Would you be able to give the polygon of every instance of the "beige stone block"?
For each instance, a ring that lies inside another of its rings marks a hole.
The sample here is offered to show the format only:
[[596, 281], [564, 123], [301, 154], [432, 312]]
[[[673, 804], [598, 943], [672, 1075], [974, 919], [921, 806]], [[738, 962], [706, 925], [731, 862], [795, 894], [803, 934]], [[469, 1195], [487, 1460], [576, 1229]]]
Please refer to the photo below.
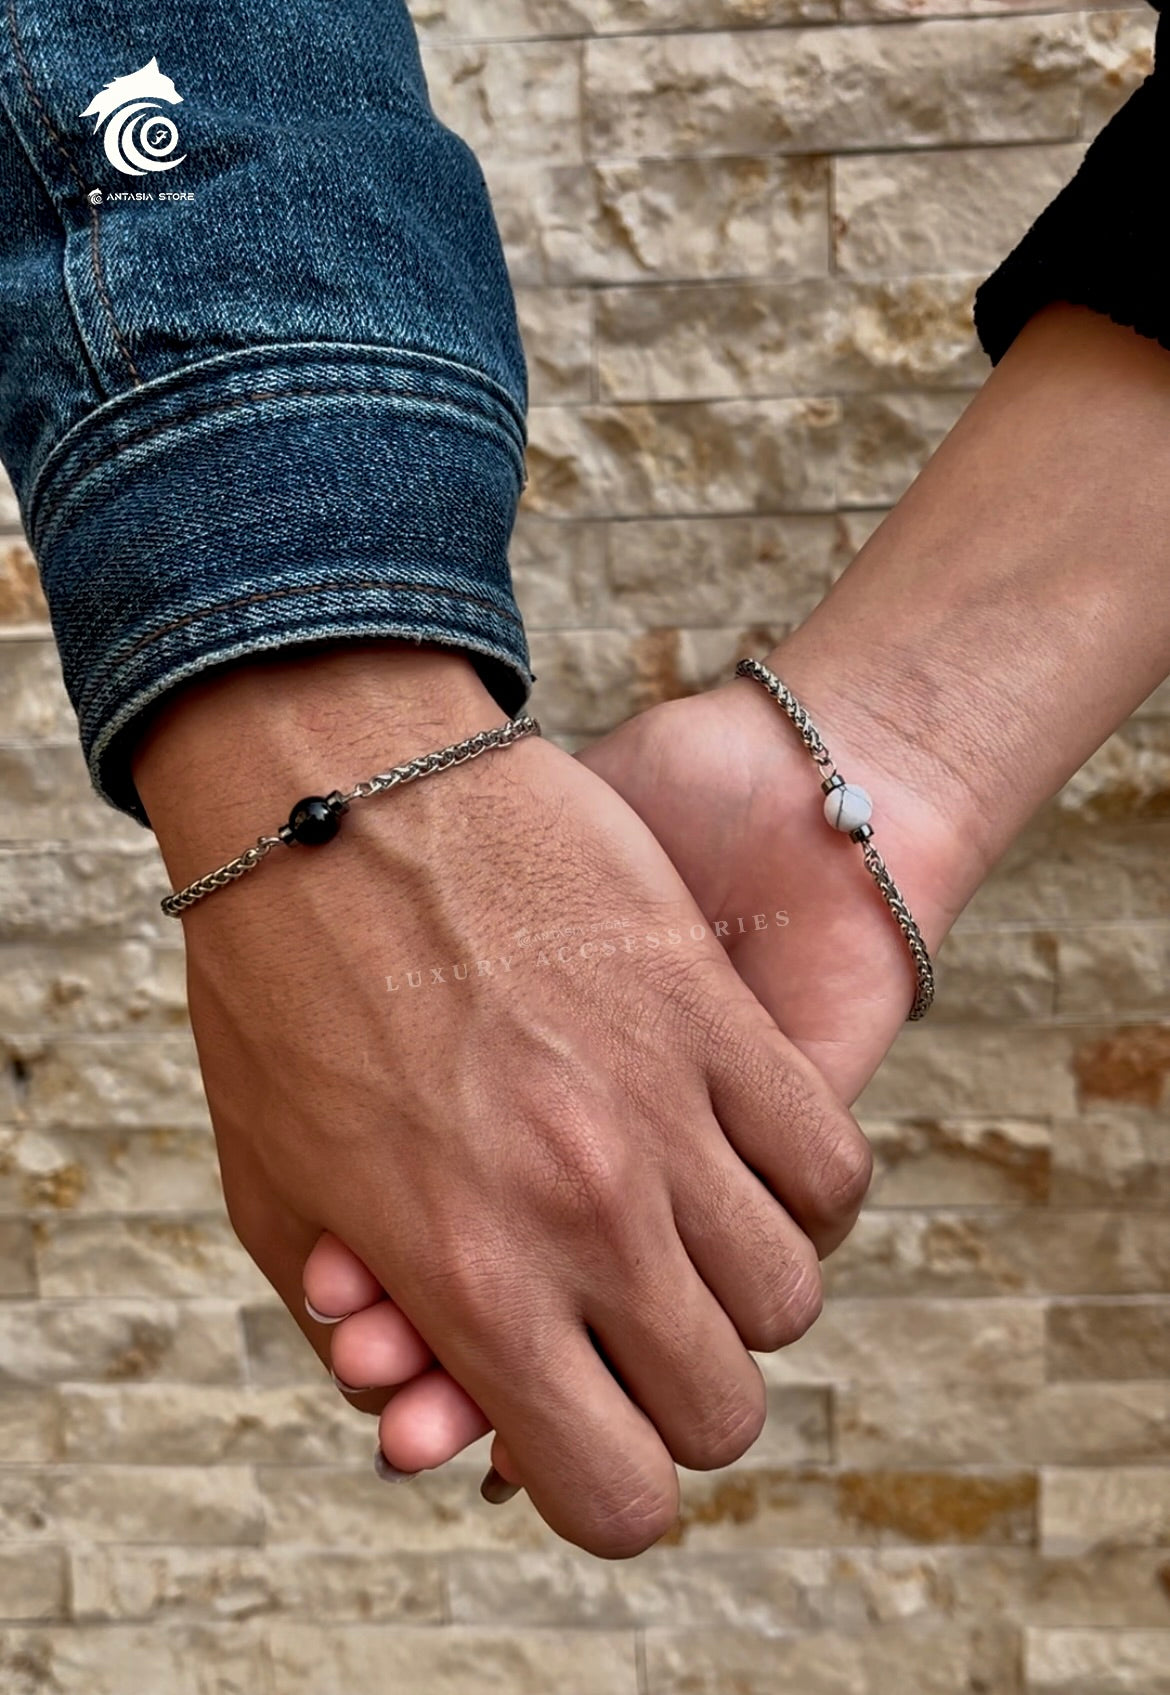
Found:
[[78, 741], [60, 745], [0, 746], [0, 791], [7, 802], [0, 823], [0, 839], [7, 844], [102, 841], [103, 845], [141, 848], [144, 838], [141, 826], [123, 814], [117, 813], [101, 801], [92, 787]]
[[989, 274], [1017, 243], [1040, 212], [1074, 175], [1086, 148], [1082, 142], [1064, 144], [944, 150], [921, 154], [894, 151], [840, 156], [834, 160], [835, 255], [840, 270], [848, 275], [904, 278], [909, 274]]
[[269, 1664], [261, 1638], [237, 1625], [224, 1627], [196, 1626], [167, 1631], [104, 1625], [91, 1629], [48, 1627], [0, 1632], [0, 1681], [7, 1695], [139, 1695], [270, 1695]]
[[[531, 510], [546, 516], [613, 518], [698, 515], [765, 510], [823, 510], [833, 505], [842, 407], [837, 400], [812, 398], [680, 402], [676, 404], [534, 408], [529, 419], [529, 486], [525, 496]], [[853, 431], [856, 438], [865, 420], [859, 419]], [[860, 486], [860, 469], [851, 478]], [[854, 459], [864, 450], [854, 445]]]
[[816, 1324], [797, 1343], [758, 1360], [766, 1377], [773, 1383], [965, 1383], [991, 1380], [1010, 1385], [1037, 1385], [1044, 1381], [1044, 1302], [1002, 1298], [990, 1300], [829, 1300]]
[[872, 1211], [864, 1213], [851, 1235], [824, 1266], [825, 1289], [830, 1295], [897, 1297], [1026, 1294], [1066, 1295], [1100, 1293], [1142, 1295], [1170, 1290], [1170, 1232], [1159, 1215], [1036, 1208], [1005, 1211], [985, 1208], [971, 1211]]
[[1047, 1469], [1043, 1472], [1040, 1524], [1045, 1552], [1072, 1555], [1098, 1547], [1124, 1545], [1160, 1548], [1170, 1546], [1170, 1467], [1133, 1467], [1113, 1466], [1105, 1468]]
[[150, 1621], [155, 1628], [205, 1621], [240, 1622], [277, 1613], [323, 1621], [352, 1620], [439, 1624], [443, 1619], [442, 1584], [438, 1565], [424, 1556], [398, 1555], [390, 1551], [286, 1549], [114, 1546], [71, 1550], [70, 1569], [73, 1616], [83, 1622]]
[[866, 1204], [869, 1209], [916, 1207], [991, 1206], [1027, 1206], [1045, 1203], [1049, 1194], [1050, 1128], [1044, 1120], [959, 1118], [875, 1120], [866, 1117], [862, 1124], [875, 1156], [874, 1176]]
[[46, 634], [0, 632], [0, 720], [6, 740], [58, 741], [68, 743], [76, 742], [78, 731], [77, 720], [64, 689], [59, 659], [52, 638]]
[[166, 1129], [109, 1131], [85, 1129], [0, 1130], [0, 1206], [35, 1213], [105, 1214], [222, 1212], [223, 1201], [213, 1139], [209, 1132]]
[[422, 37], [422, 56], [433, 107], [442, 122], [462, 137], [485, 166], [495, 156], [564, 163], [583, 159], [581, 46], [575, 41], [498, 41], [482, 44], [449, 44]]
[[487, 161], [486, 168], [497, 222], [513, 281], [519, 285], [647, 283], [739, 277], [766, 280], [827, 275], [829, 255], [829, 162], [823, 155], [766, 157], [602, 159], [579, 166], [538, 165], [529, 159]]
[[7, 1621], [63, 1619], [69, 1612], [68, 1572], [65, 1548], [41, 1544], [12, 1543], [0, 1546], [0, 1618]]
[[1045, 1626], [1092, 1625], [1111, 1627], [1165, 1625], [1170, 1621], [1170, 1602], [1165, 1587], [1166, 1555], [1155, 1550], [1105, 1549], [1083, 1557], [1060, 1558], [1041, 1555], [1031, 1548], [983, 1547], [846, 1549], [830, 1554], [829, 1589], [834, 1605], [833, 1622], [839, 1630], [852, 1631], [900, 1621], [923, 1628], [937, 1621], [964, 1621], [983, 1628], [990, 1619]]
[[942, 1627], [926, 1633], [894, 1624], [857, 1635], [819, 1634], [787, 1640], [735, 1631], [648, 1632], [646, 1646], [649, 1695], [771, 1695], [779, 1689], [797, 1691], [802, 1695], [927, 1695], [967, 1695], [973, 1690], [994, 1688], [998, 1695], [1016, 1695], [1022, 1688], [1013, 1671], [1014, 1643], [1011, 1633]]
[[1052, 803], [1054, 818], [1067, 822], [1070, 815], [1089, 822], [1121, 820], [1130, 823], [1146, 820], [1165, 820], [1170, 814], [1170, 724], [1158, 717], [1134, 717], [1120, 727], [1064, 785]]
[[[0, 536], [0, 625], [48, 625], [48, 614], [34, 557], [23, 537]], [[0, 515], [7, 516], [10, 512], [7, 496], [0, 496]]]
[[8, 1298], [37, 1294], [37, 1279], [32, 1228], [29, 1221], [18, 1218], [0, 1218], [0, 1298]]
[[1099, 1465], [1157, 1462], [1170, 1454], [1170, 1385], [1164, 1382], [1106, 1383], [1050, 1383], [1038, 1387], [996, 1383], [902, 1382], [893, 1377], [889, 1382], [841, 1388], [836, 1391], [837, 1458], [848, 1467], [887, 1465], [932, 1467], [990, 1465]]
[[1170, 1021], [1123, 1024], [1114, 1029], [1083, 1031], [1072, 1053], [1071, 1063], [1077, 1086], [1077, 1100], [1082, 1109], [1111, 1116], [1115, 1107], [1159, 1110], [1165, 1097], [1167, 1076], [1170, 1072]]
[[315, 1385], [273, 1388], [156, 1383], [127, 1386], [74, 1385], [61, 1397], [65, 1458], [76, 1463], [133, 1464], [146, 1457], [151, 1464], [184, 1466], [360, 1464], [371, 1460], [376, 1433], [370, 1418], [351, 1407], [318, 1368]]
[[271, 1287], [238, 1241], [222, 1212], [210, 1216], [186, 1215], [180, 1218], [88, 1218], [48, 1217], [37, 1222], [37, 1271], [44, 1298], [135, 1297], [144, 1294], [163, 1299], [214, 1296], [221, 1298], [261, 1298]]
[[1052, 1203], [1074, 1207], [1103, 1203], [1164, 1212], [1170, 1205], [1170, 1117], [1157, 1108], [1150, 1110], [1139, 1104], [1109, 1103], [1107, 1129], [1096, 1116], [1058, 1119], [1052, 1129]]
[[370, 1421], [370, 1462], [351, 1469], [282, 1466], [260, 1468], [256, 1477], [265, 1505], [268, 1546], [313, 1545], [322, 1548], [391, 1550], [397, 1553], [489, 1549], [549, 1549], [559, 1544], [524, 1494], [496, 1510], [486, 1507], [478, 1491], [485, 1467], [459, 1459], [440, 1470], [425, 1472], [408, 1483], [386, 1484], [373, 1470], [374, 1424]]
[[504, 1551], [449, 1554], [444, 1563], [452, 1620], [458, 1624], [491, 1624], [505, 1618], [522, 1627], [640, 1627], [709, 1628], [722, 1625], [746, 1631], [778, 1633], [811, 1629], [826, 1622], [827, 1596], [825, 1586], [828, 1554], [807, 1549], [695, 1551], [683, 1548], [652, 1548], [632, 1561], [614, 1564], [564, 1547], [541, 1552]]
[[694, 630], [650, 629], [635, 637], [619, 630], [543, 632], [533, 636], [532, 649], [537, 681], [532, 708], [549, 731], [602, 734], [635, 712], [663, 701], [697, 693], [731, 678], [738, 657], [769, 649], [784, 631], [784, 624], [763, 622], [747, 627], [718, 627]]
[[10, 1042], [24, 1071], [16, 1122], [33, 1128], [80, 1127], [87, 1125], [192, 1128], [206, 1126], [209, 1120], [192, 1037], [188, 1032], [99, 1037], [19, 1038], [19, 1050]]
[[1133, 1017], [1170, 1015], [1170, 924], [1148, 922], [1085, 926], [1055, 937], [1057, 985], [1057, 1011], [1063, 1018], [1098, 1019], [1103, 1005], [1113, 1014]]
[[832, 1407], [829, 1391], [821, 1387], [773, 1386], [768, 1391], [767, 1420], [763, 1431], [743, 1463], [773, 1467], [807, 1464], [829, 1464], [833, 1457]]
[[593, 330], [594, 294], [585, 288], [516, 288], [515, 300], [528, 371], [530, 401], [534, 404], [559, 404], [593, 400], [594, 334]]
[[979, 928], [961, 923], [946, 939], [938, 963], [940, 993], [937, 1013], [939, 1022], [1006, 1021], [1051, 1017], [1056, 1009], [1057, 938], [1047, 931], [1007, 927]]
[[1026, 1639], [1026, 1667], [1029, 1690], [1057, 1695], [1167, 1695], [1170, 1690], [1170, 1630], [1099, 1631], [1070, 1629], [1057, 1631], [1029, 1630]]
[[903, 1030], [878, 1074], [859, 1099], [858, 1110], [868, 1116], [1000, 1114], [1014, 1118], [1042, 1117], [1054, 1113], [1071, 1113], [1075, 1108], [1074, 1078], [1071, 1068], [1077, 1035], [1058, 1028], [1015, 1026], [930, 1026], [929, 1020]]
[[4, 528], [20, 529], [21, 524], [19, 507], [14, 489], [6, 470], [0, 467], [0, 525]]
[[603, 589], [615, 623], [700, 629], [721, 625], [790, 625], [805, 619], [826, 592], [843, 548], [842, 527], [836, 517], [819, 514], [788, 514], [740, 517], [633, 520], [608, 526]]
[[829, 0], [587, 0], [467, 0], [417, 0], [410, 8], [417, 27], [440, 37], [458, 39], [547, 37], [639, 33], [695, 28], [707, 29], [762, 28], [805, 19], [833, 17]]
[[1060, 818], [1051, 806], [1018, 839], [967, 908], [968, 922], [982, 924], [1016, 922], [1031, 925], [1075, 925], [1090, 918], [1093, 924], [1170, 918], [1170, 887], [1164, 873], [1170, 850], [1170, 824], [1162, 820], [1101, 822], [1087, 826], [1072, 818]]
[[1165, 717], [1170, 715], [1170, 678], [1157, 687], [1136, 710], [1133, 716], [1138, 719], [1154, 717]]
[[0, 1379], [6, 1383], [46, 1383], [83, 1381], [116, 1382], [155, 1379], [183, 1383], [234, 1383], [240, 1381], [240, 1343], [233, 1306], [226, 1303], [177, 1303], [144, 1299], [133, 1301], [34, 1303], [0, 1302]]
[[934, 277], [884, 282], [815, 279], [772, 285], [757, 281], [608, 289], [598, 295], [598, 369], [601, 399], [616, 402], [656, 401], [920, 388], [975, 386], [983, 380], [988, 362], [976, 342], [971, 318], [975, 279]]
[[[1124, 1380], [1170, 1378], [1170, 1300], [1113, 1301], [1064, 1302], [1051, 1308], [1047, 1316], [1047, 1357], [1049, 1377], [1066, 1380], [1099, 1379]], [[1149, 1221], [1159, 1235], [1166, 1235], [1165, 1218], [1151, 1216]], [[1170, 1438], [1165, 1452], [1170, 1456]]]
[[129, 937], [162, 937], [164, 924], [174, 924], [163, 916], [157, 904], [170, 888], [155, 847], [119, 850], [71, 848], [47, 852], [40, 843], [36, 847], [0, 848], [0, 943], [108, 936], [113, 940]]
[[538, 674], [548, 652], [599, 628], [606, 658], [606, 687], [622, 688], [630, 637], [653, 630], [685, 628], [703, 636], [720, 624], [744, 630], [753, 624], [787, 627], [804, 618], [820, 600], [848, 552], [844, 520], [831, 514], [799, 514], [636, 519], [612, 523], [563, 521], [522, 515], [513, 539], [511, 563], [518, 598], [539, 659]]
[[319, 1388], [323, 1380], [321, 1363], [307, 1343], [305, 1336], [284, 1306], [271, 1300], [241, 1307], [240, 1318], [248, 1365], [248, 1381], [262, 1388], [307, 1384]]
[[61, 1457], [63, 1452], [62, 1411], [60, 1399], [49, 1389], [19, 1387], [5, 1381], [0, 1388], [0, 1462], [10, 1465], [50, 1461]]
[[1094, 137], [1153, 69], [1155, 27], [1158, 21], [1149, 8], [1128, 6], [1123, 9], [1090, 10], [1086, 18], [1086, 42], [1088, 62], [1083, 83], [1083, 133]]
[[150, 1542], [208, 1544], [258, 1544], [263, 1532], [262, 1506], [250, 1472], [243, 1468], [158, 1467], [144, 1464], [127, 1467], [89, 1463], [56, 1469], [0, 1468], [0, 1532], [6, 1538], [76, 1542]]
[[577, 522], [543, 518], [522, 506], [510, 544], [510, 561], [514, 589], [529, 637], [538, 631], [585, 627], [614, 621], [605, 581], [608, 525], [602, 520]]
[[38, 940], [0, 946], [0, 1028], [12, 1033], [93, 1032], [125, 1029], [187, 1028], [184, 955], [181, 947], [151, 946], [145, 941], [113, 942], [97, 938], [54, 946]]
[[1074, 139], [1079, 116], [1079, 79], [1087, 58], [1082, 19], [1072, 14], [841, 28], [588, 40], [584, 45], [586, 149], [589, 155], [691, 155], [778, 151], [798, 152]]
[[692, 1548], [819, 1547], [877, 1543], [1029, 1543], [1035, 1535], [1036, 1481], [1032, 1473], [999, 1471], [978, 1473], [879, 1470], [835, 1473], [743, 1467], [725, 1473], [683, 1474], [680, 1516], [660, 1545]]
[[[846, 21], [886, 18], [891, 20], [924, 17], [973, 17], [1030, 12], [1035, 0], [841, 0], [840, 15]], [[1124, 6], [1128, 0], [1073, 0], [1061, 9], [1067, 12], [1104, 9], [1114, 5]]]
[[276, 1623], [269, 1636], [276, 1685], [282, 1695], [353, 1695], [353, 1690], [407, 1689], [420, 1695], [481, 1695], [489, 1689], [535, 1695], [554, 1690], [572, 1691], [572, 1695], [637, 1695], [638, 1681], [633, 1633], [590, 1632], [586, 1642], [572, 1632], [469, 1629], [450, 1627], [442, 1631], [354, 1626], [325, 1630], [311, 1624]]
[[840, 504], [864, 506], [893, 503], [899, 499], [966, 408], [971, 396], [968, 392], [908, 392], [850, 396], [845, 402], [840, 430], [840, 447], [836, 494]]

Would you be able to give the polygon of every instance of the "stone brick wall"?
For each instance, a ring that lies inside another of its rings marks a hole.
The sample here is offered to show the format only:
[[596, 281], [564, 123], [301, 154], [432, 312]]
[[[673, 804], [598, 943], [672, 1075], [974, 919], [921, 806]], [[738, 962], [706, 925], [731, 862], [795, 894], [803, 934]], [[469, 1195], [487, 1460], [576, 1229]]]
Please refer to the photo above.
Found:
[[[178, 935], [156, 912], [165, 880], [150, 838], [89, 795], [33, 571], [8, 498], [0, 558], [0, 1621], [0, 1685], [7, 1695], [483, 1695], [1102, 1695], [1170, 1692], [1170, 828], [1170, 689], [1150, 701], [1037, 822], [968, 912], [946, 953], [946, 997], [926, 1025], [907, 1032], [860, 1108], [879, 1155], [874, 1196], [852, 1241], [830, 1262], [828, 1311], [802, 1344], [767, 1362], [774, 1413], [757, 1449], [728, 1473], [687, 1479], [685, 1516], [670, 1543], [627, 1565], [593, 1561], [554, 1543], [522, 1500], [492, 1511], [475, 1491], [483, 1456], [393, 1491], [370, 1472], [371, 1426], [341, 1404], [227, 1229], [185, 1016]], [[530, 479], [513, 551], [548, 723], [572, 744], [648, 701], [703, 685], [811, 606], [915, 472], [987, 371], [970, 329], [971, 292], [1075, 166], [1087, 142], [1150, 65], [1151, 10], [1047, 10], [972, 0], [415, 0], [436, 109], [478, 150], [507, 244], [532, 374]]]

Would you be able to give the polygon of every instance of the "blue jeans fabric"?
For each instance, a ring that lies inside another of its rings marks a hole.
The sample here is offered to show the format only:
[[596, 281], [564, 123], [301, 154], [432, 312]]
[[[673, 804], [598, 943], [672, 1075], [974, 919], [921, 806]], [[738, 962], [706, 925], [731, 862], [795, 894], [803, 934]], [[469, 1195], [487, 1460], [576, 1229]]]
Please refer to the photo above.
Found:
[[508, 568], [508, 544], [525, 475], [527, 375], [511, 289], [486, 185], [474, 153], [433, 114], [410, 15], [401, 0], [203, 0], [196, 6], [174, 0], [7, 0], [0, 82], [0, 445], [36, 557], [93, 784], [109, 803], [146, 823], [128, 760], [146, 711], [183, 680], [249, 653], [327, 638], [395, 636], [454, 645], [470, 653], [505, 713], [519, 710], [533, 680]]
[[[454, 645], [470, 653], [504, 711], [518, 711], [533, 680], [506, 557], [525, 471], [527, 375], [511, 291], [484, 177], [470, 148], [434, 116], [405, 0], [150, 0], [6, 0], [0, 68], [0, 446], [37, 559], [93, 783], [108, 802], [147, 823], [128, 765], [145, 713], [183, 680], [251, 653], [329, 638], [396, 636]], [[1170, 149], [1166, 72], [1157, 69], [1103, 129], [1078, 172], [976, 294], [974, 328], [993, 362], [1048, 299], [1078, 300], [1170, 346], [1168, 250], [1150, 193]]]

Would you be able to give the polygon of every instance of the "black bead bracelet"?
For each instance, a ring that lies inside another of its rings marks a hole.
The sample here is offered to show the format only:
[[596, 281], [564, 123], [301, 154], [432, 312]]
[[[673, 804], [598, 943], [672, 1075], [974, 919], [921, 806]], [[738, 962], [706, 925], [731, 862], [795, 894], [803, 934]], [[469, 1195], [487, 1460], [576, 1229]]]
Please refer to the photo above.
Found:
[[163, 913], [176, 918], [199, 900], [250, 871], [276, 846], [321, 846], [334, 838], [351, 803], [466, 762], [494, 748], [507, 746], [529, 735], [541, 733], [538, 721], [525, 714], [494, 729], [481, 731], [462, 741], [380, 773], [345, 792], [335, 790], [324, 796], [306, 796], [294, 805], [287, 820], [274, 835], [263, 835], [234, 859], [165, 898], [160, 902]]

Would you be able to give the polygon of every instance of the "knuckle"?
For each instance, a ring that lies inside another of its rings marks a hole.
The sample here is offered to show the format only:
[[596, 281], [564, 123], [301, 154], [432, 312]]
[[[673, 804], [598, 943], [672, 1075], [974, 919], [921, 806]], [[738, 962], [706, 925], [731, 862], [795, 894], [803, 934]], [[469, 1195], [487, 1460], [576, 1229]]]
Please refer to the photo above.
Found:
[[648, 1489], [642, 1494], [630, 1500], [595, 1513], [581, 1540], [581, 1547], [598, 1557], [615, 1560], [632, 1558], [644, 1552], [671, 1529], [677, 1516], [677, 1499], [674, 1491]]
[[542, 1166], [537, 1178], [542, 1206], [560, 1225], [589, 1232], [609, 1233], [630, 1208], [632, 1196], [637, 1193], [635, 1164], [629, 1144], [621, 1137], [600, 1133], [595, 1126], [577, 1124], [560, 1125], [557, 1130], [541, 1139]]
[[856, 1126], [852, 1125], [832, 1137], [824, 1150], [817, 1188], [820, 1214], [830, 1223], [851, 1222], [857, 1215], [868, 1192], [873, 1172], [873, 1154], [868, 1140]]
[[768, 1353], [777, 1351], [800, 1339], [815, 1323], [823, 1308], [823, 1284], [819, 1261], [811, 1247], [794, 1267], [791, 1275], [763, 1300], [744, 1337], [745, 1345], [756, 1351]]
[[427, 1305], [434, 1305], [442, 1314], [444, 1319], [462, 1331], [479, 1332], [494, 1319], [500, 1304], [506, 1260], [494, 1247], [477, 1251], [467, 1242], [461, 1245], [433, 1246], [424, 1265], [415, 1269]]
[[766, 1420], [766, 1396], [762, 1380], [758, 1380], [757, 1388], [743, 1388], [733, 1397], [729, 1397], [711, 1411], [695, 1431], [686, 1453], [675, 1454], [678, 1463], [695, 1470], [715, 1470], [730, 1464], [744, 1455], [760, 1437]]

